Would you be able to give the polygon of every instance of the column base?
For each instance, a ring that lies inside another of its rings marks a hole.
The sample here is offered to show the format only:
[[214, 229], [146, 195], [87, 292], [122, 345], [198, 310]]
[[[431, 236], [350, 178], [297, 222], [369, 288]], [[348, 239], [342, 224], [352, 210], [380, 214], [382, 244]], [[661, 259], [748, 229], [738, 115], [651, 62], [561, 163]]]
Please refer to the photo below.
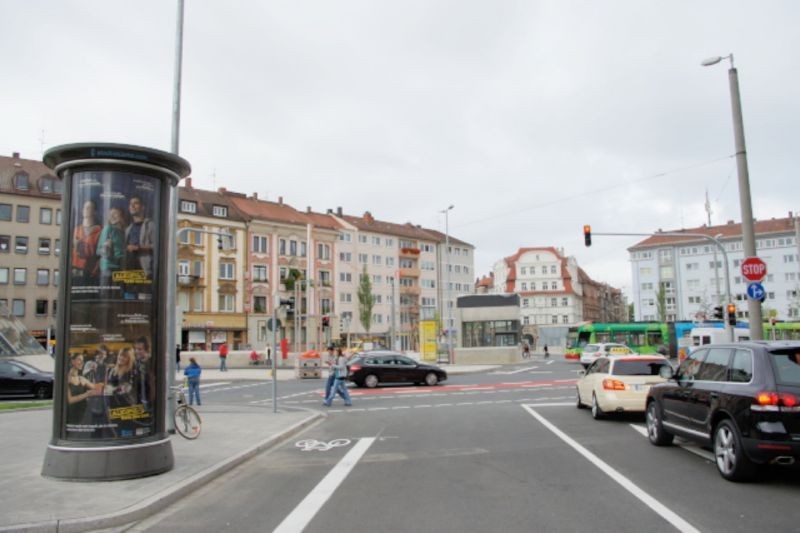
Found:
[[42, 472], [43, 476], [65, 480], [78, 481], [105, 481], [129, 479], [161, 474], [172, 469], [174, 465], [174, 457], [170, 439], [168, 437], [158, 441], [114, 446], [86, 446], [49, 444], [47, 449]]

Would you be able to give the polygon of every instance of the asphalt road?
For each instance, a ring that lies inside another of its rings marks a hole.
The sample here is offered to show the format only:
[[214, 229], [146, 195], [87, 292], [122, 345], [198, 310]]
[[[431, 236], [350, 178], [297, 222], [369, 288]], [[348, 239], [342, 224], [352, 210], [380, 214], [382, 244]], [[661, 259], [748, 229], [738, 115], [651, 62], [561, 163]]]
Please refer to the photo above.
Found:
[[[707, 451], [688, 446], [654, 448], [642, 434], [643, 417], [630, 415], [595, 422], [587, 411], [575, 408], [574, 378], [577, 364], [538, 361], [486, 374], [455, 376], [439, 387], [403, 387], [372, 390], [352, 389], [354, 407], [345, 408], [339, 398], [328, 411], [329, 417], [294, 440], [237, 468], [173, 507], [132, 527], [131, 531], [289, 531], [326, 532], [409, 531], [424, 532], [515, 531], [800, 531], [794, 510], [800, 491], [797, 469], [771, 469], [755, 484], [732, 484], [721, 479]], [[204, 390], [204, 402], [264, 402], [271, 391], [268, 384], [241, 383], [211, 384]], [[321, 380], [281, 383], [279, 398], [288, 405], [321, 408]]]

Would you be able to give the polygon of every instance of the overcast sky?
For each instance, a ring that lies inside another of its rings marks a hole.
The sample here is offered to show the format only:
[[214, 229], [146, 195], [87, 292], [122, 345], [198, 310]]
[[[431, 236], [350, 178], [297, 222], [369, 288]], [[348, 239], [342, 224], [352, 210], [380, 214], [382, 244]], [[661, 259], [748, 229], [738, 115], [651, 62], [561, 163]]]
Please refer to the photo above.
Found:
[[[575, 257], [591, 277], [631, 291], [631, 272], [627, 249], [641, 238], [595, 237], [592, 248], [583, 247], [582, 225], [591, 224], [595, 232], [646, 232], [699, 226], [706, 222], [705, 193], [711, 198], [713, 225], [740, 218], [727, 63], [701, 68], [703, 58], [733, 53], [740, 78], [754, 214], [760, 220], [799, 211], [797, 159], [800, 152], [800, 1], [606, 1], [404, 0], [236, 1], [186, 0], [180, 154], [192, 163], [194, 187], [222, 187], [319, 211], [340, 206], [355, 216], [369, 210], [378, 219], [445, 230], [444, 208], [451, 204], [449, 233], [476, 246], [476, 274], [487, 274], [495, 261], [526, 246], [554, 246]], [[128, 143], [170, 150], [177, 0], [89, 1], [0, 0], [2, 62], [0, 154], [39, 159], [45, 149], [61, 144], [92, 141]]]

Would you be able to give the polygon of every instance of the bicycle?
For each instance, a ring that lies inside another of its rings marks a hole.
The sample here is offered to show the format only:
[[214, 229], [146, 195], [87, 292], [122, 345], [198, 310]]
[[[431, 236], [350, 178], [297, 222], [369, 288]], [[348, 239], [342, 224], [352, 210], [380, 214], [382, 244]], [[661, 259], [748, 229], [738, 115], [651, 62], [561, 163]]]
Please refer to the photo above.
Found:
[[202, 422], [200, 416], [194, 408], [188, 405], [183, 386], [179, 385], [170, 388], [177, 392], [177, 400], [178, 406], [175, 411], [173, 417], [174, 426], [177, 432], [183, 437], [190, 440], [196, 439], [200, 435]]

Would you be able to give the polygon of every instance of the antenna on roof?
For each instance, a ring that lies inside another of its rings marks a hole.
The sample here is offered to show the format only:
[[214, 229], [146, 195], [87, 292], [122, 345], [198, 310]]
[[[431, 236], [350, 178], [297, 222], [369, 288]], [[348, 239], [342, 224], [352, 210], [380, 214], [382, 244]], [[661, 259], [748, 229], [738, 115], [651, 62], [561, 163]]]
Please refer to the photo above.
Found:
[[711, 227], [711, 215], [712, 213], [711, 206], [708, 193], [708, 189], [706, 189], [705, 196], [706, 196], [705, 205], [705, 209], [707, 213], [707, 223], [708, 227]]

